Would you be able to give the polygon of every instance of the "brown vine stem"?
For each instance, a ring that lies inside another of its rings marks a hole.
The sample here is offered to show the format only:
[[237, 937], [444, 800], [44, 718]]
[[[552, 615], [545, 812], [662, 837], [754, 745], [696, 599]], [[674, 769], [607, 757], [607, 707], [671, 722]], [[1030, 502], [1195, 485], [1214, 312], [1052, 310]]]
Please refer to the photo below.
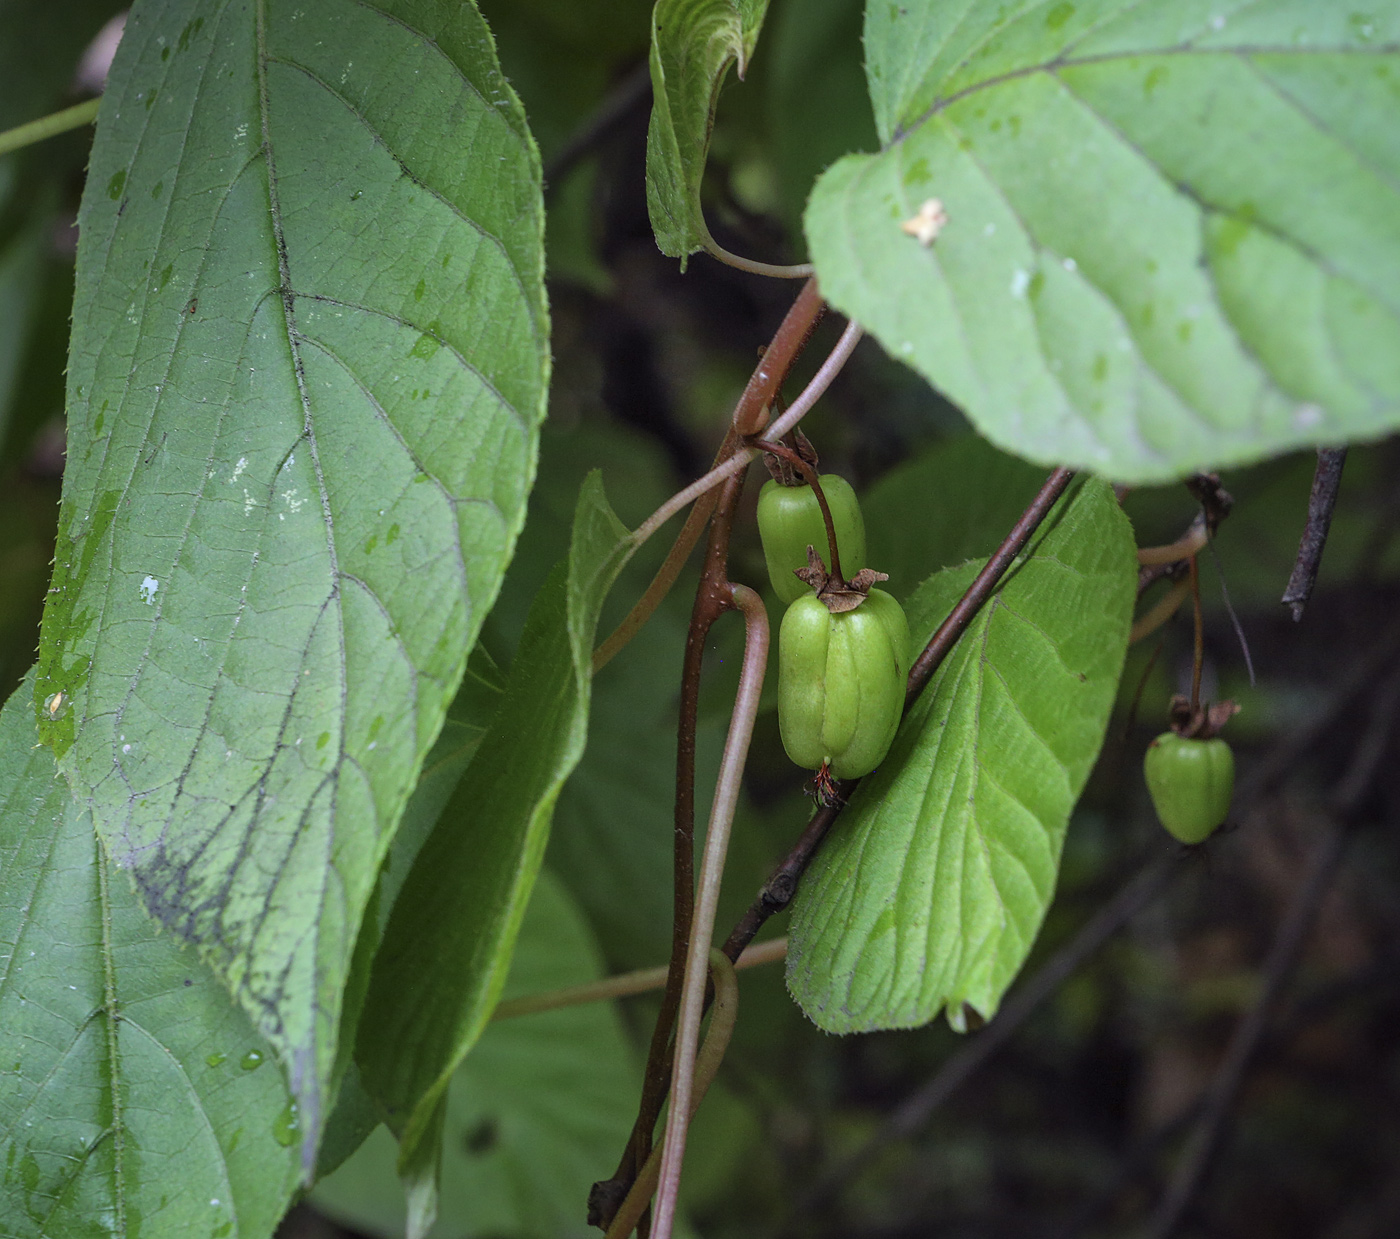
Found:
[[[692, 1114], [708, 1091], [717, 1073], [732, 1034], [737, 1017], [737, 979], [729, 960], [720, 951], [710, 951], [710, 973], [716, 990], [709, 1031], [696, 1059]], [[634, 1230], [646, 1211], [661, 1172], [661, 1151], [655, 1148], [651, 1152], [606, 1231], [606, 1239], [625, 1239]]]
[[685, 967], [671, 1076], [672, 1086], [663, 1149], [653, 1231], [654, 1239], [670, 1239], [675, 1212], [688, 1126], [693, 1109], [692, 1092], [712, 940], [725, 858], [767, 665], [770, 631], [765, 607], [758, 593], [743, 585], [730, 586], [731, 604], [740, 610], [745, 620], [745, 647], [735, 705], [724, 748], [708, 826]]
[[[907, 682], [905, 712], [918, 696], [1049, 513], [1074, 476], [1074, 470], [1057, 468], [942, 624], [938, 628], [911, 669]], [[859, 781], [849, 780], [836, 784], [837, 799], [816, 811], [792, 848], [770, 876], [757, 897], [732, 930], [722, 950], [731, 960], [736, 959], [772, 915], [788, 906], [804, 871]], [[777, 422], [769, 433], [778, 438]]]
[[[630, 641], [669, 592], [704, 529], [718, 499], [717, 485], [736, 470], [734, 448], [740, 437], [759, 433], [795, 359], [799, 356], [826, 309], [814, 279], [806, 282], [763, 353], [732, 414], [730, 428], [715, 458], [715, 464], [705, 476], [669, 500], [632, 534], [634, 547], [639, 547], [666, 521], [693, 500], [697, 500], [678, 538], [647, 590], [611, 635], [594, 652], [594, 672], [604, 666]], [[830, 373], [821, 391], [839, 369], [839, 363]], [[755, 453], [744, 454], [744, 464]]]
[[1200, 707], [1200, 691], [1204, 659], [1204, 642], [1203, 621], [1199, 585], [1199, 570], [1197, 557], [1193, 555], [1189, 561], [1189, 582], [1193, 603], [1194, 628], [1193, 651], [1193, 666], [1191, 686], [1190, 708], [1193, 720]]
[[[675, 906], [671, 961], [666, 989], [649, 1049], [637, 1119], [614, 1177], [596, 1184], [590, 1197], [589, 1222], [606, 1224], [631, 1188], [651, 1151], [655, 1125], [670, 1082], [670, 1034], [678, 1011], [694, 903], [694, 756], [700, 670], [705, 639], [714, 620], [733, 604], [726, 569], [730, 531], [746, 465], [757, 451], [744, 449], [663, 505], [632, 536], [637, 545], [685, 505], [717, 485], [724, 484], [710, 527], [710, 538], [688, 633], [683, 669], [678, 744], [674, 850]], [[733, 414], [732, 431], [745, 437], [760, 432], [787, 371], [814, 328], [823, 306], [815, 281], [807, 281], [760, 360]], [[797, 423], [840, 371], [862, 331], [852, 322], [799, 397], [770, 428], [777, 438]]]

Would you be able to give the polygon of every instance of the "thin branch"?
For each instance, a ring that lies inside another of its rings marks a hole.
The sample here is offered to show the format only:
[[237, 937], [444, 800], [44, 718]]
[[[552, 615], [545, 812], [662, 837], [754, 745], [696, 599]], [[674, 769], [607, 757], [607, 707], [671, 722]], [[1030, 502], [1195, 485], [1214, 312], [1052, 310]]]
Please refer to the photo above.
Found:
[[1193, 555], [1189, 561], [1189, 581], [1193, 603], [1193, 662], [1190, 701], [1190, 710], [1194, 720], [1200, 706], [1200, 695], [1204, 658], [1204, 638], [1203, 619], [1199, 586], [1199, 570], [1197, 557]]
[[1294, 566], [1280, 603], [1290, 607], [1295, 622], [1301, 621], [1306, 604], [1314, 588], [1338, 495], [1341, 476], [1347, 453], [1346, 448], [1332, 449], [1320, 448], [1317, 452], [1317, 463], [1309, 501], [1307, 519]]
[[[505, 1020], [552, 1010], [634, 996], [664, 988], [669, 970], [666, 964], [616, 975], [596, 981], [528, 995], [499, 1002], [491, 1017], [492, 1021]], [[787, 955], [788, 938], [782, 937], [751, 945], [733, 964], [735, 972], [780, 961]]]
[[1003, 577], [1073, 479], [1075, 471], [1062, 467], [1053, 471], [1037, 495], [936, 632], [911, 668], [908, 679], [905, 709], [915, 700], [981, 608], [998, 586]]
[[[736, 1022], [738, 993], [734, 970], [727, 958], [717, 951], [711, 951], [711, 976], [716, 992], [709, 1029], [696, 1061], [692, 1114], [703, 1099], [717, 1074]], [[607, 1227], [606, 1239], [625, 1239], [636, 1227], [645, 1212], [660, 1175], [661, 1150], [653, 1149], [640, 1169], [626, 1196]], [[591, 1216], [589, 1224], [597, 1224]]]
[[745, 646], [735, 705], [722, 757], [706, 837], [681, 999], [672, 1069], [671, 1097], [667, 1118], [653, 1231], [655, 1239], [671, 1239], [689, 1120], [693, 1111], [692, 1090], [712, 941], [724, 864], [767, 664], [769, 631], [766, 609], [759, 595], [747, 586], [732, 585], [731, 602], [744, 614]]
[[1172, 618], [1186, 599], [1191, 596], [1191, 584], [1190, 579], [1174, 582], [1170, 590], [1149, 609], [1135, 620], [1130, 631], [1129, 644], [1135, 644], [1159, 629]]
[[1225, 1137], [1229, 1119], [1248, 1070], [1280, 998], [1299, 961], [1318, 912], [1350, 838], [1351, 828], [1390, 744], [1400, 700], [1400, 673], [1392, 673], [1376, 700], [1369, 725], [1350, 766], [1332, 795], [1330, 807], [1335, 823], [1313, 854], [1306, 874], [1278, 930], [1264, 966], [1264, 983], [1256, 1002], [1237, 1027], [1218, 1072], [1207, 1089], [1203, 1114], [1185, 1149], [1149, 1232], [1151, 1239], [1170, 1239], [1203, 1187]]
[[[931, 639], [909, 673], [904, 708], [906, 712], [965, 630], [1071, 481], [1074, 471], [1059, 468], [1052, 473], [1030, 505]], [[847, 780], [836, 783], [833, 802], [817, 810], [787, 855], [770, 876], [756, 898], [729, 935], [722, 950], [731, 960], [737, 958], [771, 916], [787, 907], [809, 862], [859, 781]], [[768, 429], [769, 437], [777, 439], [791, 427], [780, 427], [781, 418]]]
[[[837, 344], [807, 386], [785, 413], [768, 426], [765, 433], [776, 440], [792, 429], [824, 393], [846, 362], [864, 330], [853, 321], [846, 328]], [[655, 511], [632, 535], [638, 546], [668, 520], [701, 495], [724, 482], [727, 478], [742, 470], [758, 454], [757, 449], [745, 448], [675, 495]]]
[[[701, 496], [692, 508], [674, 544], [646, 590], [606, 640], [594, 650], [592, 667], [595, 675], [635, 637], [670, 591], [703, 532], [718, 501], [719, 490], [713, 490]], [[726, 445], [732, 441], [727, 436]]]
[[596, 110], [544, 165], [543, 174], [546, 198], [578, 163], [609, 138], [632, 113], [650, 102], [652, 87], [648, 60], [644, 59], [620, 80]]
[[1184, 535], [1169, 545], [1138, 548], [1137, 559], [1140, 566], [1156, 566], [1171, 565], [1188, 559], [1204, 548], [1209, 539], [1204, 517], [1198, 516]]
[[94, 123], [98, 114], [100, 98], [94, 98], [13, 128], [0, 132], [0, 156], [69, 131]]

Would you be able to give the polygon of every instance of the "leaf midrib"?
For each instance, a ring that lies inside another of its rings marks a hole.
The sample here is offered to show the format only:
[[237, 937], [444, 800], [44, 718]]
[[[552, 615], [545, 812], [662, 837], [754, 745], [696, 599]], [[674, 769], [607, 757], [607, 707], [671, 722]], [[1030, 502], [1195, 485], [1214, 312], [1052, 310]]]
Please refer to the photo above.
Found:
[[[1261, 44], [1211, 48], [1180, 46], [1160, 48], [1144, 48], [1076, 56], [1063, 54], [971, 83], [948, 95], [939, 97], [914, 119], [897, 124], [893, 137], [880, 149], [887, 150], [899, 144], [942, 111], [979, 92], [1041, 73], [1056, 74], [1062, 69], [1077, 68], [1137, 59], [1183, 56], [1246, 58], [1265, 55], [1302, 57], [1324, 55], [1384, 56], [1400, 53], [1400, 43], [1379, 45], [1372, 48], [1340, 47], [1314, 47], [1302, 48]], [[944, 80], [950, 79], [967, 64], [969, 58], [965, 57], [946, 74]]]

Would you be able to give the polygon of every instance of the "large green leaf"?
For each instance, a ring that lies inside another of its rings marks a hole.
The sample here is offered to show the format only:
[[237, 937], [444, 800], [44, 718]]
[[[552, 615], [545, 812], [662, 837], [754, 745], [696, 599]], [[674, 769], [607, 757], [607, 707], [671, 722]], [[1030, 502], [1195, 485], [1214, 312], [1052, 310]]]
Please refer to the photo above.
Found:
[[93, 832], [91, 815], [73, 803], [48, 750], [38, 746], [27, 681], [0, 714], [0, 1079], [0, 1232], [14, 1239], [57, 1239], [100, 1234], [176, 1239], [192, 1235], [264, 1239], [272, 1234], [297, 1180], [295, 1116], [271, 1049], [197, 957], [146, 917], [126, 876], [113, 869]]
[[[827, 1032], [924, 1025], [946, 1006], [951, 1020], [961, 1023], [964, 1002], [990, 1018], [1029, 951], [1052, 896], [1066, 824], [1103, 739], [1123, 661], [1135, 594], [1136, 564], [1131, 530], [1108, 485], [1090, 481], [1059, 506], [911, 709], [885, 762], [861, 784], [803, 881], [795, 908], [788, 962], [789, 988], [806, 1013]], [[973, 563], [932, 576], [908, 603], [911, 631], [922, 646], [981, 567]]]
[[45, 616], [36, 698], [43, 735], [118, 863], [131, 871], [147, 907], [178, 935], [197, 944], [282, 1056], [301, 1108], [309, 1170], [335, 1058], [342, 993], [360, 921], [402, 808], [440, 726], [523, 519], [548, 371], [538, 161], [517, 102], [496, 67], [489, 33], [471, 5], [448, 0], [298, 0], [296, 4], [151, 1], [134, 7], [104, 101], [84, 202], [69, 383], [70, 439], [55, 577]]
[[719, 93], [731, 63], [741, 78], [755, 47], [769, 0], [658, 0], [653, 11], [650, 63], [653, 88], [653, 107], [647, 143], [647, 198], [651, 222], [661, 252], [682, 259], [710, 244], [710, 236], [702, 211], [700, 190]]
[[590, 476], [580, 494], [570, 555], [545, 582], [528, 617], [502, 701], [487, 732], [438, 823], [421, 848], [394, 905], [375, 961], [355, 1053], [367, 1088], [383, 1106], [391, 1128], [400, 1136], [405, 1177], [421, 1186], [433, 1180], [444, 1096], [454, 1072], [481, 1033], [503, 985], [518, 928], [543, 855], [555, 801], [582, 753], [587, 733], [593, 638], [604, 597], [633, 547], [627, 532], [610, 510], [597, 473]]
[[[805, 218], [810, 249], [825, 294], [962, 407], [994, 443], [1036, 461], [1086, 466], [1119, 480], [1144, 481], [1265, 457], [1291, 447], [1375, 436], [1400, 426], [1400, 149], [1394, 118], [1400, 102], [1400, 9], [1393, 2], [1351, 14], [1345, 6], [1278, 0], [1223, 4], [1152, 0], [993, 4], [917, 2], [868, 6], [867, 67], [883, 153], [844, 159], [821, 178]], [[942, 200], [949, 220], [931, 247], [901, 229], [930, 197]]]
[[[616, 1005], [600, 1003], [537, 1014], [490, 1025], [454, 1075], [449, 1091], [443, 1144], [443, 1187], [435, 1235], [448, 1239], [471, 1235], [554, 1237], [587, 1233], [583, 1208], [591, 1183], [607, 1175], [631, 1128], [639, 1075]], [[604, 969], [588, 927], [558, 878], [545, 868], [529, 902], [503, 994], [509, 998], [597, 980]], [[388, 1131], [381, 1128], [340, 1171], [318, 1185], [311, 1200], [322, 1210], [362, 1231], [387, 1236], [404, 1234], [405, 1202], [395, 1171], [396, 1146]]]

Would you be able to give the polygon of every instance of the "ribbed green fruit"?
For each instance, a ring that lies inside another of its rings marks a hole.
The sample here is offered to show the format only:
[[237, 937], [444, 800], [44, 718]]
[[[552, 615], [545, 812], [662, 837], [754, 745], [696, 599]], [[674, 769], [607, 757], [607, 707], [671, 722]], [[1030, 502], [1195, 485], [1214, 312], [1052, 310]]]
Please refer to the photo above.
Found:
[[1160, 821], [1171, 834], [1184, 843], [1195, 844], [1207, 838], [1226, 820], [1230, 807], [1234, 782], [1234, 760], [1230, 746], [1222, 739], [1188, 739], [1169, 732], [1157, 737], [1148, 748], [1144, 762], [1144, 773], [1150, 795]]
[[835, 779], [856, 778], [869, 772], [885, 757], [895, 736], [901, 714], [910, 659], [910, 635], [903, 609], [893, 596], [875, 588], [857, 609], [835, 615], [810, 591], [792, 602], [785, 614], [779, 632], [778, 708], [781, 737], [787, 753], [797, 765], [816, 770], [826, 763]]
[[[810, 587], [794, 575], [795, 570], [808, 567], [807, 546], [813, 545], [830, 571], [828, 542], [825, 523], [814, 491], [809, 486], [787, 487], [772, 479], [761, 488], [756, 515], [769, 574], [775, 592], [783, 603], [791, 603], [810, 591]], [[865, 566], [866, 534], [859, 503], [850, 484], [838, 475], [824, 474], [819, 478], [832, 515], [843, 570], [848, 577]]]

